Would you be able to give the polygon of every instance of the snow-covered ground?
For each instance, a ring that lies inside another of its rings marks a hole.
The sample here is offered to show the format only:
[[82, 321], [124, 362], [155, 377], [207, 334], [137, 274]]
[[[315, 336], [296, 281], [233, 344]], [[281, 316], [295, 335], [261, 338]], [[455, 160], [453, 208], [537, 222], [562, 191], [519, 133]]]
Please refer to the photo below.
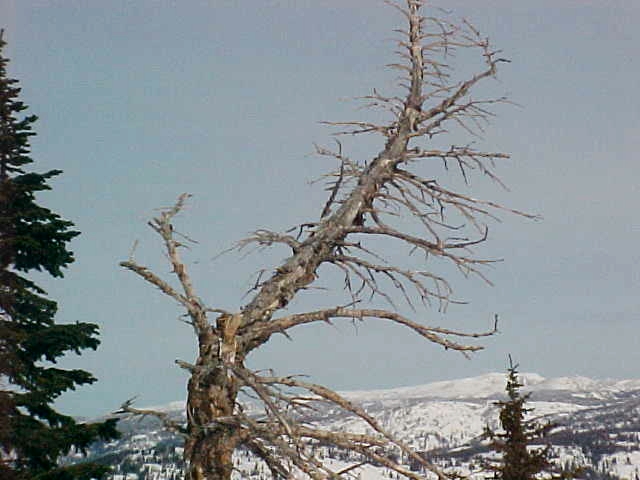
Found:
[[[581, 377], [545, 378], [532, 372], [520, 376], [525, 392], [531, 393], [529, 407], [535, 408], [531, 416], [559, 423], [551, 438], [557, 462], [563, 465], [579, 464], [590, 468], [593, 478], [601, 478], [606, 473], [631, 480], [640, 480], [640, 380], [597, 380]], [[482, 376], [386, 390], [343, 392], [350, 400], [359, 404], [385, 428], [420, 452], [438, 452], [441, 464], [452, 471], [479, 478], [487, 474], [473, 475], [478, 470], [469, 463], [472, 455], [482, 454], [483, 444], [479, 439], [486, 425], [496, 428], [498, 424], [497, 400], [504, 399], [505, 374], [493, 373]], [[180, 478], [181, 447], [178, 440], [149, 421], [143, 422], [122, 422], [127, 433], [122, 440], [95, 449], [95, 455], [109, 455], [119, 458], [113, 478], [119, 480], [134, 480], [133, 474], [152, 480], [174, 480]], [[357, 432], [367, 431], [367, 427], [361, 420], [337, 411], [327, 409], [310, 420], [330, 429]], [[235, 479], [264, 480], [270, 478], [267, 468], [246, 452], [240, 452], [235, 456], [236, 470]], [[382, 467], [362, 466], [349, 471], [347, 478], [366, 480], [386, 480], [397, 477]], [[358, 463], [358, 459], [343, 457], [323, 447], [318, 453], [328, 465], [340, 470]], [[164, 411], [183, 415], [184, 401], [159, 407]]]

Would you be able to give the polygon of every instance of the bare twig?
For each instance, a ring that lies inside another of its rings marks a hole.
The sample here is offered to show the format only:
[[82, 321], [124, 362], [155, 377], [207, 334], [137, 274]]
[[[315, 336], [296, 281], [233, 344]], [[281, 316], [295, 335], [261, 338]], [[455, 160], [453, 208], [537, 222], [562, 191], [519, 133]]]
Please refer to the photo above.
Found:
[[188, 434], [183, 423], [172, 419], [168, 413], [161, 411], [149, 409], [139, 409], [132, 406], [136, 398], [136, 396], [123, 402], [118, 410], [113, 412], [113, 414], [118, 415], [128, 414], [129, 415], [144, 417], [154, 417], [161, 421], [161, 422], [166, 429], [174, 432], [184, 437]]

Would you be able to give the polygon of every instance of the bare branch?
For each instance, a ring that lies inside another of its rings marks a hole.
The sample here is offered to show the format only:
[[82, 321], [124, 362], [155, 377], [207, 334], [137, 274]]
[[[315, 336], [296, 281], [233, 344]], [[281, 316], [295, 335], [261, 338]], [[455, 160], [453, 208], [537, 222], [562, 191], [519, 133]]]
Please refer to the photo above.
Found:
[[345, 167], [345, 160], [342, 154], [342, 146], [340, 142], [336, 141], [338, 145], [339, 150], [337, 156], [340, 160], [340, 167], [337, 178], [331, 188], [331, 194], [324, 207], [320, 217], [323, 218], [329, 214], [331, 210], [331, 206], [334, 202], [336, 198], [338, 192], [340, 188], [344, 177]]
[[[329, 402], [355, 415], [366, 422], [369, 427], [375, 432], [381, 435], [389, 444], [397, 447], [403, 452], [429, 470], [437, 475], [439, 479], [443, 480], [448, 478], [445, 474], [387, 431], [372, 417], [362, 408], [351, 402], [337, 393], [323, 386], [298, 380], [291, 377], [256, 377], [255, 381], [268, 384], [277, 384], [300, 388], [310, 391], [320, 398]], [[421, 478], [420, 476], [401, 468], [394, 462], [383, 456], [375, 460], [385, 459], [385, 465], [399, 472], [402, 470], [404, 475], [417, 480]], [[359, 447], [352, 442], [348, 442], [348, 448], [352, 449], [361, 453], [367, 457], [372, 458], [376, 455], [372, 450]], [[340, 441], [335, 438], [339, 434], [333, 434], [332, 443]]]
[[147, 267], [139, 265], [134, 261], [122, 261], [119, 265], [135, 273], [148, 282], [160, 289], [164, 293], [177, 301], [188, 309], [189, 307], [189, 302], [187, 298], [179, 293], [171, 286], [148, 269]]
[[288, 235], [279, 234], [279, 233], [261, 229], [253, 232], [252, 235], [237, 242], [235, 248], [241, 250], [247, 246], [254, 243], [260, 246], [270, 246], [277, 243], [288, 245], [295, 253], [300, 246], [300, 242]]
[[361, 320], [372, 319], [387, 320], [412, 330], [428, 340], [449, 349], [464, 352], [483, 350], [484, 346], [479, 346], [460, 344], [447, 339], [446, 336], [478, 338], [494, 335], [497, 331], [497, 322], [492, 330], [484, 332], [465, 332], [452, 330], [439, 327], [432, 327], [415, 322], [396, 312], [378, 309], [358, 309], [339, 307], [304, 313], [290, 315], [278, 318], [260, 327], [256, 327], [251, 333], [254, 338], [245, 341], [251, 344], [276, 332], [283, 331], [301, 325], [320, 321], [327, 322], [334, 318], [356, 319]]
[[499, 260], [481, 259], [451, 253], [447, 250], [464, 248], [485, 241], [486, 237], [470, 242], [450, 242], [437, 244], [412, 235], [403, 233], [386, 225], [375, 227], [353, 227], [349, 229], [349, 233], [356, 233], [374, 235], [381, 235], [401, 240], [412, 248], [418, 248], [426, 253], [442, 257], [451, 260], [462, 273], [466, 276], [473, 274], [478, 276], [490, 285], [491, 283], [476, 266], [494, 263]]
[[122, 403], [119, 410], [113, 412], [113, 414], [118, 415], [128, 414], [129, 415], [144, 417], [154, 417], [161, 421], [163, 425], [166, 429], [174, 432], [184, 437], [188, 434], [182, 422], [177, 421], [171, 418], [169, 414], [165, 412], [149, 409], [139, 409], [132, 406], [136, 398], [135, 396]]
[[[333, 257], [332, 261], [350, 265], [351, 266], [360, 267], [369, 274], [371, 281], [375, 283], [374, 275], [379, 273], [384, 274], [403, 295], [409, 305], [413, 305], [410, 294], [406, 290], [403, 283], [403, 280], [409, 283], [417, 293], [422, 302], [428, 303], [431, 297], [444, 301], [448, 300], [452, 290], [449, 284], [444, 278], [427, 271], [416, 271], [403, 269], [395, 266], [375, 264], [357, 257], [342, 255], [338, 255]], [[436, 290], [431, 290], [424, 284], [424, 280], [421, 277], [429, 279], [434, 283]]]

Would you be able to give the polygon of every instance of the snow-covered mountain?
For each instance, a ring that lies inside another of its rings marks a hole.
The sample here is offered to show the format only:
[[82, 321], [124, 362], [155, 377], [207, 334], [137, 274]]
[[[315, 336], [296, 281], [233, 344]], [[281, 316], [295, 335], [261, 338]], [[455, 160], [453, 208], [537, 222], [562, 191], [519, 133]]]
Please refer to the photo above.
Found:
[[[520, 374], [523, 391], [532, 393], [528, 405], [534, 409], [532, 415], [557, 424], [548, 438], [554, 447], [554, 454], [562, 465], [580, 465], [586, 467], [585, 478], [605, 478], [609, 476], [640, 480], [640, 380], [597, 380], [581, 377], [570, 377], [546, 379], [538, 374]], [[432, 383], [424, 385], [382, 390], [343, 392], [349, 399], [360, 404], [394, 434], [444, 467], [468, 474], [472, 471], [473, 460], [486, 451], [486, 444], [480, 437], [486, 425], [498, 427], [498, 412], [495, 402], [503, 398], [506, 378], [501, 372], [476, 377]], [[90, 457], [115, 466], [114, 479], [136, 479], [171, 480], [181, 478], [182, 465], [180, 440], [162, 429], [157, 421], [146, 418], [120, 421], [123, 439], [106, 444], [98, 444], [90, 451]], [[359, 419], [325, 408], [307, 420], [332, 428], [364, 432], [365, 426]], [[270, 479], [266, 469], [247, 454], [241, 453], [237, 457], [238, 478], [257, 479]], [[354, 478], [373, 480], [389, 478], [388, 472], [376, 467], [362, 467]], [[179, 417], [183, 414], [184, 402], [175, 402], [160, 408]], [[349, 460], [328, 449], [323, 453], [337, 464], [348, 465]]]

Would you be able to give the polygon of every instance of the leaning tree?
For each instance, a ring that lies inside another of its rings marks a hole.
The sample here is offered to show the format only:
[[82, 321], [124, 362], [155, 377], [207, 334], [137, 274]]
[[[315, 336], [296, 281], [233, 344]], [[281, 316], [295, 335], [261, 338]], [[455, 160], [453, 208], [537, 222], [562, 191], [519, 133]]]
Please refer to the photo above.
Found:
[[[286, 334], [296, 326], [349, 318], [366, 323], [379, 320], [411, 330], [428, 341], [466, 354], [483, 348], [464, 341], [493, 334], [496, 330], [474, 333], [436, 327], [407, 316], [393, 306], [394, 295], [412, 304], [449, 303], [453, 287], [435, 265], [450, 263], [465, 276], [474, 275], [486, 280], [482, 269], [491, 261], [474, 255], [473, 248], [487, 240], [487, 222], [503, 211], [529, 216], [491, 201], [477, 199], [435, 177], [436, 167], [456, 167], [465, 183], [472, 174], [484, 175], [501, 184], [493, 169], [495, 161], [510, 158], [506, 153], [479, 151], [469, 144], [452, 145], [444, 140], [451, 128], [478, 137], [493, 114], [491, 108], [507, 100], [502, 97], [480, 99], [470, 96], [474, 87], [495, 77], [503, 58], [469, 22], [454, 23], [425, 13], [425, 1], [409, 0], [403, 5], [391, 4], [406, 16], [407, 27], [399, 32], [400, 62], [390, 66], [400, 71], [402, 96], [385, 96], [377, 90], [363, 98], [371, 107], [383, 109], [391, 115], [387, 124], [364, 121], [330, 122], [342, 135], [377, 134], [383, 138], [383, 147], [375, 158], [363, 160], [350, 159], [341, 149], [317, 148], [317, 154], [337, 159], [339, 167], [327, 175], [330, 195], [318, 218], [285, 233], [258, 229], [236, 247], [284, 245], [292, 251], [289, 257], [256, 285], [250, 301], [233, 312], [204, 305], [180, 255], [185, 239], [172, 224], [189, 196], [181, 195], [173, 207], [163, 211], [148, 224], [160, 237], [175, 280], [164, 278], [132, 258], [120, 264], [177, 301], [184, 309], [197, 339], [198, 354], [195, 363], [175, 361], [189, 372], [186, 427], [165, 418], [166, 424], [184, 434], [187, 479], [230, 479], [233, 470], [232, 455], [238, 448], [248, 449], [265, 462], [274, 478], [306, 477], [316, 479], [340, 478], [346, 472], [333, 470], [315, 455], [313, 445], [330, 445], [414, 479], [422, 478], [396, 459], [409, 458], [444, 480], [445, 474], [394, 436], [357, 404], [326, 387], [303, 380], [298, 376], [277, 376], [246, 368], [247, 357], [277, 334]], [[346, 297], [344, 305], [320, 305], [316, 310], [296, 313], [284, 312], [292, 300], [316, 281], [321, 266], [333, 266], [344, 278]], [[300, 422], [306, 410], [322, 402], [361, 418], [368, 426], [368, 433], [338, 433]], [[466, 78], [458, 78], [450, 62], [457, 53], [477, 51], [478, 69]], [[413, 268], [386, 259], [379, 245], [396, 244], [393, 251], [420, 252], [421, 259], [412, 258]], [[248, 415], [238, 399], [241, 391], [253, 396], [262, 406], [261, 415]], [[131, 413], [154, 413], [135, 409], [129, 402], [122, 409]], [[389, 303], [386, 309], [370, 302], [377, 297]]]

